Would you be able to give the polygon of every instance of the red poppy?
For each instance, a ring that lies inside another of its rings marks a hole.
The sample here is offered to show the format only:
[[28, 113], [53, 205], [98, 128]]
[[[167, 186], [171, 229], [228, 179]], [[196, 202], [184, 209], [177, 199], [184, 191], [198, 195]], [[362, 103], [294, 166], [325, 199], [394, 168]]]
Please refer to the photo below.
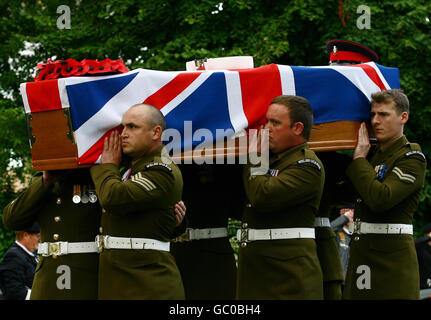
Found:
[[116, 59], [117, 66], [116, 71], [119, 73], [124, 73], [129, 72], [128, 68], [125, 65], [119, 58], [117, 61]]
[[96, 60], [86, 60], [86, 63], [89, 67], [88, 74], [95, 74], [99, 73], [99, 62]]
[[84, 59], [80, 62], [73, 59], [68, 59], [64, 61], [60, 60], [54, 61], [50, 59], [45, 63], [41, 63], [36, 66], [37, 74], [33, 81], [38, 81], [58, 78], [63, 77], [101, 74], [124, 73], [129, 71], [122, 61], [119, 59], [114, 61], [108, 58], [99, 62], [98, 60], [90, 60]]
[[113, 71], [112, 68], [112, 62], [114, 62], [110, 59], [108, 58], [99, 62], [99, 73], [111, 73]]
[[44, 80], [54, 79], [58, 78], [61, 74], [61, 66], [62, 68], [61, 62], [63, 61], [59, 60], [58, 60], [51, 63], [48, 63], [45, 67], [46, 70], [47, 68], [47, 72]]
[[61, 76], [65, 77], [74, 76], [78, 70], [80, 66], [80, 64], [79, 62], [71, 58], [64, 61], [63, 60], [61, 71]]

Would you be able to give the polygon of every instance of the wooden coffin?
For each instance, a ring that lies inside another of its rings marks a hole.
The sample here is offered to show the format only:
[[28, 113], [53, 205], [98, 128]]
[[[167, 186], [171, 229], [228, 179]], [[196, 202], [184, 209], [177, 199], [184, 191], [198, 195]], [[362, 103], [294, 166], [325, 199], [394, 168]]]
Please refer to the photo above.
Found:
[[[84, 165], [78, 164], [78, 156], [77, 147], [75, 141], [75, 134], [72, 128], [69, 109], [54, 110], [34, 113], [27, 115], [27, 120], [33, 165], [33, 169], [37, 171], [44, 170], [56, 170], [88, 167], [88, 164]], [[325, 123], [313, 126], [309, 143], [311, 149], [315, 151], [330, 151], [354, 149], [357, 141], [357, 136], [360, 123], [352, 121], [341, 121], [337, 122]], [[235, 144], [230, 143], [220, 147], [215, 145], [213, 148], [207, 148], [202, 152], [191, 151], [172, 155], [173, 160], [178, 161], [225, 157], [234, 157], [243, 155], [247, 153], [247, 143], [243, 141], [247, 136], [236, 138]]]

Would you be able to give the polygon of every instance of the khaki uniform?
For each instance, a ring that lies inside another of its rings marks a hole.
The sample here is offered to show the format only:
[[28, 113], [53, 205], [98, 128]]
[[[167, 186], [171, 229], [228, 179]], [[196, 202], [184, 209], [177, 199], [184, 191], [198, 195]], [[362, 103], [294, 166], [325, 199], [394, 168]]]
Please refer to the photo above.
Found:
[[[341, 288], [344, 277], [339, 250], [335, 233], [331, 227], [323, 227], [315, 227], [316, 237], [317, 253], [322, 270], [323, 278], [324, 300], [340, 300], [342, 297], [342, 290]], [[330, 218], [330, 211], [325, 212], [321, 211], [319, 213], [319, 217], [324, 218]]]
[[[342, 205], [351, 205], [353, 202], [351, 185], [345, 181], [347, 178], [344, 173], [344, 169], [351, 162], [351, 158], [335, 152], [323, 152], [318, 154], [319, 159], [321, 160], [325, 168], [325, 185], [318, 213], [318, 217], [331, 219], [332, 208]], [[332, 228], [330, 227], [316, 227], [316, 237], [317, 251], [323, 275], [324, 300], [338, 300], [342, 298], [342, 286], [344, 279], [344, 275], [342, 263], [336, 235]]]
[[[234, 213], [238, 214], [242, 204], [243, 198], [238, 190], [242, 190], [241, 179], [241, 167], [232, 165], [186, 165], [180, 167], [184, 180], [184, 186], [183, 197], [187, 210], [185, 218], [188, 223], [188, 227], [192, 229], [227, 228], [228, 220]], [[193, 240], [172, 243], [171, 252], [175, 258], [181, 274], [185, 290], [187, 300], [229, 300], [235, 298], [236, 286], [236, 276], [237, 268], [233, 250], [228, 236], [218, 238]]]
[[[267, 174], [250, 176], [250, 166], [245, 167], [244, 180], [245, 192], [250, 204], [246, 206], [243, 216], [243, 223], [254, 229], [285, 228], [313, 228], [315, 216], [318, 208], [324, 184], [324, 168], [316, 156], [305, 143], [275, 155], [271, 155], [269, 164], [270, 170]], [[237, 294], [238, 299], [323, 299], [322, 272], [317, 255], [315, 239], [307, 238], [297, 239], [261, 240], [248, 242], [245, 247], [241, 247], [239, 251]]]
[[[346, 172], [353, 183], [359, 194], [355, 209], [355, 218], [359, 218], [361, 222], [375, 223], [412, 224], [413, 215], [416, 210], [424, 183], [426, 163], [425, 156], [421, 153], [419, 145], [409, 143], [404, 135], [397, 140], [385, 151], [378, 149], [369, 162], [363, 158], [359, 158], [353, 161]], [[354, 233], [351, 241], [349, 266], [347, 271], [344, 295], [345, 299], [419, 299], [419, 276], [418, 265], [413, 236], [408, 234], [360, 234]], [[364, 268], [369, 268], [368, 275]], [[369, 286], [364, 286], [369, 279]]]
[[[41, 173], [34, 177], [28, 189], [15, 200], [5, 207], [3, 217], [4, 225], [13, 230], [19, 230], [32, 222], [36, 221], [40, 224], [41, 242], [55, 242], [59, 241], [76, 242], [93, 242], [99, 230], [101, 209], [98, 202], [76, 203], [72, 201], [74, 194], [78, 188], [91, 190], [92, 182], [87, 169], [82, 170], [75, 170], [71, 176], [61, 183], [55, 183], [53, 187], [49, 189], [43, 185]], [[77, 253], [59, 256], [55, 258], [51, 256], [46, 257], [40, 256], [36, 270], [30, 299], [97, 299], [98, 277], [98, 252], [94, 253]]]
[[[116, 237], [153, 239], [164, 242], [168, 242], [173, 238], [175, 226], [174, 206], [181, 198], [183, 183], [180, 170], [174, 163], [167, 165], [161, 161], [161, 147], [138, 160], [132, 165], [129, 179], [123, 181], [117, 166], [113, 164], [101, 164], [91, 168], [91, 173], [103, 211], [101, 222], [103, 230], [103, 234]], [[178, 269], [174, 259], [170, 253], [166, 251], [147, 249], [105, 249], [100, 255], [99, 284], [99, 299], [184, 299], [184, 290]]]

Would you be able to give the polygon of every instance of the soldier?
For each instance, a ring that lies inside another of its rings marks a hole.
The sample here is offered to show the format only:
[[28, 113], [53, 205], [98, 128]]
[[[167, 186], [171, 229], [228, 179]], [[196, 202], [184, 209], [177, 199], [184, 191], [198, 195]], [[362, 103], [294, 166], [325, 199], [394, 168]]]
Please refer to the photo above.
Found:
[[[94, 166], [90, 170], [103, 211], [101, 223], [103, 235], [99, 237], [100, 247], [104, 249], [100, 254], [99, 283], [99, 299], [184, 299], [184, 291], [180, 274], [174, 259], [170, 252], [170, 241], [173, 237], [176, 224], [173, 207], [181, 198], [183, 183], [180, 171], [174, 163], [168, 164], [161, 154], [163, 145], [161, 139], [162, 132], [166, 126], [164, 116], [156, 107], [141, 104], [133, 106], [123, 115], [121, 139], [117, 132], [113, 131], [109, 140], [105, 140], [104, 148], [101, 158], [101, 164]], [[132, 166], [121, 177], [119, 167], [121, 160], [121, 148], [131, 159]]]
[[187, 300], [230, 300], [235, 298], [236, 286], [236, 276], [237, 268], [234, 253], [228, 237], [228, 218], [234, 216], [240, 209], [243, 200], [237, 189], [242, 189], [241, 182], [241, 168], [234, 165], [216, 165], [212, 164], [194, 165], [185, 164], [181, 168], [184, 179], [183, 199], [187, 207], [187, 217], [188, 227], [185, 234], [177, 238], [176, 242], [172, 244], [172, 253], [175, 258], [181, 274]]
[[[317, 251], [323, 274], [323, 278], [324, 296], [325, 300], [338, 300], [342, 298], [342, 284], [344, 280], [344, 274], [337, 242], [336, 236], [331, 227], [329, 220], [332, 208], [341, 205], [349, 205], [353, 203], [352, 191], [352, 187], [344, 173], [344, 170], [350, 162], [351, 158], [345, 155], [334, 152], [321, 152], [317, 154], [321, 160], [325, 168], [326, 173], [325, 186], [315, 224]], [[377, 61], [378, 57], [373, 51], [359, 44], [350, 41], [340, 40], [332, 40], [326, 43], [326, 46], [331, 66], [357, 64], [374, 61]]]
[[79, 169], [75, 170], [45, 171], [37, 174], [32, 180], [27, 190], [4, 208], [3, 222], [9, 229], [18, 230], [35, 221], [40, 225], [41, 242], [38, 249], [40, 259], [36, 269], [30, 299], [62, 299], [97, 299], [98, 277], [98, 250], [94, 240], [99, 231], [101, 210], [88, 169]]
[[407, 96], [400, 90], [386, 90], [372, 95], [371, 108], [371, 123], [379, 145], [374, 154], [367, 158], [370, 148], [370, 144], [365, 123], [361, 124], [358, 136], [358, 143], [353, 156], [353, 160], [346, 172], [358, 192], [355, 210], [355, 222], [350, 226], [353, 232], [344, 295], [345, 299], [419, 299], [419, 278], [418, 265], [413, 237], [412, 218], [418, 204], [425, 177], [426, 159], [418, 144], [409, 142], [402, 132], [409, 116], [409, 102]]
[[237, 235], [240, 245], [238, 266], [237, 299], [323, 299], [322, 273], [316, 251], [315, 234], [313, 226], [323, 189], [325, 173], [321, 162], [307, 144], [313, 122], [313, 116], [310, 104], [305, 98], [294, 96], [279, 96], [272, 100], [266, 115], [268, 123], [264, 126], [269, 130], [269, 148], [271, 152], [269, 162], [270, 170], [258, 176], [259, 170], [254, 170], [249, 164], [245, 168], [243, 178], [245, 192], [249, 202], [243, 211], [243, 224]]

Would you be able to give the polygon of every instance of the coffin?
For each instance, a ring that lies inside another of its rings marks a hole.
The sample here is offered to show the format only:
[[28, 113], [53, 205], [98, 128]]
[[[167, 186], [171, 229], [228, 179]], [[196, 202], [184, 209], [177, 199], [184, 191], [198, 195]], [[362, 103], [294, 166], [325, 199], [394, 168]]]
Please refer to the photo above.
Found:
[[[175, 71], [171, 72], [137, 69], [121, 75], [92, 77], [74, 77], [26, 83], [21, 84], [20, 88], [26, 114], [33, 166], [34, 170], [52, 170], [87, 167], [99, 162], [104, 138], [113, 130], [119, 129], [122, 116], [129, 107], [137, 103], [149, 103], [159, 108], [165, 115], [168, 129], [179, 133], [181, 140], [174, 147], [169, 140], [165, 141], [174, 160], [216, 158], [238, 156], [247, 153], [247, 143], [242, 143], [248, 136], [239, 134], [251, 128], [257, 128], [265, 122], [266, 111], [272, 98], [281, 94], [291, 94], [305, 97], [311, 102], [315, 121], [309, 142], [311, 149], [318, 151], [330, 151], [354, 149], [360, 123], [369, 119], [369, 103], [372, 92], [400, 87], [398, 69], [385, 67], [372, 63], [354, 66], [316, 67], [285, 66], [273, 64], [261, 67], [238, 70]], [[205, 148], [205, 153], [193, 152], [202, 142], [202, 130], [214, 139], [205, 141], [210, 147]], [[232, 132], [224, 143], [216, 143], [218, 129]], [[186, 127], [189, 122], [193, 129]]]

